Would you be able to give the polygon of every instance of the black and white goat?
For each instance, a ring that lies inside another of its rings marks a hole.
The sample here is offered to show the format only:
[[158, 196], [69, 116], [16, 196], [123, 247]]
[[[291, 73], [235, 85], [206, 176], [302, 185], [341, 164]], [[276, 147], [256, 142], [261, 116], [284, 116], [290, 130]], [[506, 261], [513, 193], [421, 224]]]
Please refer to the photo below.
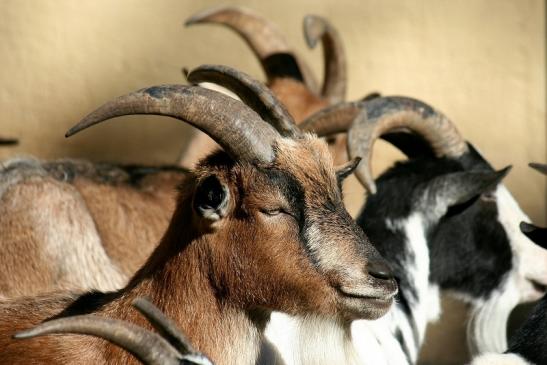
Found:
[[[540, 248], [519, 231], [518, 221], [530, 221], [501, 182], [509, 169], [495, 171], [473, 146], [465, 141], [447, 118], [426, 104], [409, 98], [385, 97], [372, 100], [338, 105], [319, 113], [301, 127], [314, 130], [321, 135], [345, 131], [353, 121], [348, 138], [348, 152], [351, 158], [358, 155], [364, 159], [355, 174], [371, 193], [357, 219], [373, 243], [395, 272], [400, 288], [399, 300], [392, 310], [378, 321], [353, 321], [350, 336], [339, 331], [336, 325], [325, 319], [303, 321], [274, 313], [266, 335], [277, 347], [287, 363], [318, 364], [322, 363], [411, 364], [416, 362], [428, 322], [436, 321], [440, 314], [440, 292], [448, 291], [470, 304], [472, 313], [468, 328], [469, 345], [474, 353], [501, 352], [507, 349], [506, 322], [511, 311], [517, 304], [539, 299], [545, 291], [547, 280], [547, 250]], [[374, 141], [381, 136], [409, 155], [410, 160], [397, 163], [373, 182], [370, 171], [370, 159]], [[301, 350], [310, 346], [323, 346], [324, 357], [311, 359], [304, 356], [317, 351]], [[343, 344], [337, 347], [325, 345], [335, 337]]]
[[[475, 359], [471, 365], [526, 365], [537, 364], [535, 365], [547, 364], [547, 295], [544, 296], [535, 307], [526, 321], [510, 339], [508, 350], [503, 354], [486, 354]], [[543, 248], [547, 248], [547, 228], [541, 228], [522, 222], [520, 227], [522, 232], [537, 244]], [[547, 164], [541, 167], [547, 172]]]

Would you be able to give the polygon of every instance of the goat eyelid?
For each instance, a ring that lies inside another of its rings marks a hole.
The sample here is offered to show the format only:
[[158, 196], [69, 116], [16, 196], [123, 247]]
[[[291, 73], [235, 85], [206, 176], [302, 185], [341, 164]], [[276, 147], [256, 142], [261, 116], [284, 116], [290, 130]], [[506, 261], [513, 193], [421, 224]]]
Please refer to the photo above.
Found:
[[280, 207], [278, 208], [268, 208], [260, 209], [261, 213], [262, 213], [269, 216], [275, 216], [280, 214], [284, 214], [290, 216], [294, 218], [294, 215], [287, 211], [286, 209]]
[[494, 190], [489, 192], [485, 192], [480, 195], [480, 199], [483, 201], [488, 202], [496, 202], [497, 198]]

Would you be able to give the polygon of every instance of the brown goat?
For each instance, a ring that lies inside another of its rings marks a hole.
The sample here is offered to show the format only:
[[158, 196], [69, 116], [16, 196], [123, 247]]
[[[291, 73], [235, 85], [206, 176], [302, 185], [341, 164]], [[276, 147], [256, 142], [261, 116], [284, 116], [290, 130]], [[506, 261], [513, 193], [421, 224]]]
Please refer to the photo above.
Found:
[[9, 337], [48, 318], [91, 313], [151, 328], [130, 310], [131, 302], [138, 297], [147, 297], [185, 332], [198, 351], [202, 352], [217, 364], [253, 364], [258, 356], [262, 332], [272, 310], [303, 316], [312, 314], [337, 318], [348, 326], [350, 321], [359, 318], [375, 319], [387, 312], [398, 289], [388, 267], [344, 208], [339, 182], [357, 166], [355, 161], [336, 170], [326, 144], [312, 135], [300, 132], [287, 112], [259, 82], [248, 83], [249, 77], [226, 67], [206, 66], [195, 71], [197, 80], [200, 73], [216, 75], [239, 88], [247, 88], [240, 95], [256, 112], [240, 102], [213, 91], [193, 86], [168, 85], [148, 88], [119, 98], [105, 105], [89, 115], [68, 133], [72, 134], [112, 117], [130, 114], [154, 114], [170, 116], [188, 122], [209, 134], [225, 151], [212, 154], [202, 161], [180, 186], [176, 208], [169, 226], [158, 247], [125, 288], [113, 293], [89, 293], [78, 298], [61, 294], [8, 301], [0, 304], [0, 358], [11, 364], [46, 363], [92, 363], [100, 361], [116, 364], [136, 363], [134, 358], [113, 345], [102, 340], [78, 336], [48, 336], [17, 342]]
[[88, 289], [113, 290], [122, 287], [148, 257], [164, 232], [174, 208], [175, 188], [186, 176], [186, 171], [170, 168], [136, 168], [69, 160], [43, 162], [27, 159], [14, 159], [3, 164], [0, 170], [0, 249], [2, 260], [0, 267], [0, 295], [7, 297], [33, 295], [59, 289]]
[[[185, 171], [171, 168], [126, 167], [72, 160], [45, 162], [15, 159], [4, 163], [0, 170], [0, 230], [3, 234], [0, 240], [0, 254], [3, 258], [3, 264], [0, 268], [0, 295], [7, 297], [34, 295], [59, 289], [84, 289], [112, 290], [122, 287], [126, 280], [141, 266], [157, 244], [166, 228], [174, 208], [174, 189], [186, 176]], [[327, 90], [324, 98], [312, 93], [312, 87], [291, 77], [277, 77], [270, 72], [271, 87], [287, 105], [288, 110], [299, 120], [328, 104], [327, 100], [337, 94]], [[345, 86], [345, 65], [340, 47], [329, 46], [337, 36], [329, 27], [322, 33], [319, 19], [307, 17], [306, 37], [310, 43], [322, 38], [325, 45], [326, 74], [325, 85], [337, 85], [338, 94], [342, 99]], [[191, 143], [184, 158], [192, 164], [209, 149], [216, 145], [207, 134], [200, 133]], [[266, 48], [273, 41], [255, 38], [251, 44], [261, 43]]]
[[[194, 15], [185, 22], [187, 26], [198, 24], [220, 24], [228, 27], [242, 36], [253, 52], [259, 58], [267, 79], [266, 84], [284, 105], [297, 123], [328, 106], [344, 100], [346, 92], [346, 60], [343, 46], [337, 31], [326, 19], [311, 15], [306, 16], [304, 20], [304, 35], [309, 47], [314, 48], [320, 39], [323, 45], [325, 72], [321, 93], [317, 93], [314, 78], [307, 64], [291, 50], [277, 26], [247, 8], [232, 6], [226, 6], [207, 10]], [[207, 136], [197, 131], [179, 160], [180, 165], [189, 168], [194, 164], [200, 153], [204, 155], [216, 148], [216, 144]], [[329, 141], [337, 163], [347, 162], [345, 136], [340, 136], [335, 140]]]

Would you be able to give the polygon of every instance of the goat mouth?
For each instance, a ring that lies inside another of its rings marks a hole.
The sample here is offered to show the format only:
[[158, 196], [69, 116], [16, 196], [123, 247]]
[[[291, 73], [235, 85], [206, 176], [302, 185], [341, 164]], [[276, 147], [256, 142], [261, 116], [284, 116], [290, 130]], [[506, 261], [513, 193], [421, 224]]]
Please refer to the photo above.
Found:
[[374, 302], [379, 304], [391, 302], [396, 292], [392, 294], [382, 295], [369, 295], [351, 291], [346, 290], [339, 288], [338, 290], [339, 294], [343, 297], [367, 301]]

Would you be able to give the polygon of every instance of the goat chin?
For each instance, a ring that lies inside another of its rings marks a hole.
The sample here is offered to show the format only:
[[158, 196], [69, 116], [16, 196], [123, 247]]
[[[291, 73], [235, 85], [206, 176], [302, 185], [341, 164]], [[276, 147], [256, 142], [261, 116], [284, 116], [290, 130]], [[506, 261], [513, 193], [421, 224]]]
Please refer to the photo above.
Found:
[[494, 291], [486, 300], [475, 302], [473, 308], [467, 330], [468, 346], [472, 354], [495, 353], [501, 353], [507, 350], [507, 340], [506, 331], [508, 319], [511, 312], [520, 302], [520, 296], [517, 284], [517, 277], [516, 273], [513, 269], [507, 277], [500, 289]]
[[[274, 311], [265, 332], [267, 339], [275, 343], [279, 352], [275, 355], [276, 359], [267, 363], [291, 365], [296, 364], [306, 364], [327, 365], [336, 364], [361, 365], [362, 363], [352, 344], [350, 326], [335, 319], [317, 316], [295, 317]], [[280, 353], [284, 354], [282, 360]]]
[[514, 354], [485, 354], [474, 359], [469, 365], [533, 365], [522, 358], [518, 355]]

